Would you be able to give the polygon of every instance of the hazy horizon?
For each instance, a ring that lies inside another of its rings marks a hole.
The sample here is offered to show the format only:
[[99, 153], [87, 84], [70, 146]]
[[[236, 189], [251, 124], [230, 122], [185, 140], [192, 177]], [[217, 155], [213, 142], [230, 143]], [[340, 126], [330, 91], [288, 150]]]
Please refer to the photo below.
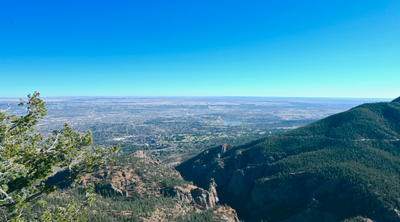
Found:
[[[350, 100], [354, 99], [367, 100], [377, 100], [381, 99], [386, 100], [392, 100], [399, 97], [388, 98], [370, 97], [313, 97], [304, 97], [298, 96], [300, 97], [292, 96], [156, 96], [119, 96], [84, 96], [86, 95], [80, 96], [45, 96], [41, 95], [42, 100], [43, 99], [53, 99], [61, 98], [59, 99], [65, 98], [63, 99], [84, 98], [94, 98], [99, 99], [103, 98], [108, 99], [106, 98], [115, 99], [126, 99], [133, 98], [131, 99], [140, 98], [194, 98], [198, 99], [203, 98], [256, 98], [281, 99], [316, 99], [320, 100], [327, 99], [337, 99]], [[19, 97], [4, 97], [0, 96], [0, 99], [19, 99], [21, 98], [23, 99], [27, 96]]]

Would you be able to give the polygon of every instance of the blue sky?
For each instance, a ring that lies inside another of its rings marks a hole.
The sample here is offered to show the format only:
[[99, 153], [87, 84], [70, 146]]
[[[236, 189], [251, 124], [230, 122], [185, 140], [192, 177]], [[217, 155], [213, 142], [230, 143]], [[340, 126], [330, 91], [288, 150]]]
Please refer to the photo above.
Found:
[[279, 1], [190, 0], [180, 1], [100, 1], [40, 1], [0, 0], [0, 97], [21, 97], [38, 90], [44, 97], [57, 96], [257, 96], [280, 97], [333, 97], [394, 98], [400, 96], [400, 1], [373, 0]]

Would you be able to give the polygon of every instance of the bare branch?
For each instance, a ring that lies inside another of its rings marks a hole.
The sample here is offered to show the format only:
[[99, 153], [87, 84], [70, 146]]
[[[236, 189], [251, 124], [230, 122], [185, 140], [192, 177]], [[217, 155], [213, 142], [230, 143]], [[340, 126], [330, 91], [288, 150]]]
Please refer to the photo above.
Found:
[[1, 200], [0, 201], [1, 202], [7, 202], [14, 203], [13, 198], [12, 200], [12, 196], [11, 198], [7, 193], [2, 190], [2, 188], [0, 188], [0, 192], [4, 197], [5, 195], [5, 199]]
[[10, 103], [8, 103], [8, 108], [4, 110], [1, 110], [0, 108], [0, 112], [3, 113], [4, 113], [11, 109]]
[[55, 146], [58, 141], [58, 139], [60, 135], [60, 133], [58, 133], [55, 140], [49, 149], [48, 149], [44, 152], [47, 153], [51, 151]]
[[25, 208], [21, 208], [19, 213], [18, 217], [21, 217], [23, 214], [22, 213], [24, 209]]

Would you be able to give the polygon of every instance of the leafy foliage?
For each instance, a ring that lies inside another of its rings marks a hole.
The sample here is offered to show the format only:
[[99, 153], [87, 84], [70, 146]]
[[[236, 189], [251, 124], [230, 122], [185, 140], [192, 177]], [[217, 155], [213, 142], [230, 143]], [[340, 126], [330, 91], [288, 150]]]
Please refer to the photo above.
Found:
[[[91, 172], [94, 166], [101, 166], [111, 161], [110, 156], [119, 149], [119, 145], [105, 148], [97, 146], [92, 147], [92, 139], [90, 131], [83, 135], [74, 131], [66, 124], [59, 130], [55, 130], [48, 138], [44, 138], [40, 132], [36, 131], [35, 127], [46, 114], [45, 104], [40, 98], [40, 94], [36, 92], [32, 95], [28, 95], [27, 101], [21, 100], [20, 106], [26, 108], [26, 114], [19, 116], [8, 114], [6, 110], [0, 112], [0, 217], [5, 221], [24, 221], [25, 211], [36, 206], [47, 206], [42, 197], [56, 191], [62, 183], [71, 182], [75, 184], [86, 172]], [[45, 210], [41, 216], [41, 221], [77, 221], [84, 220], [85, 210], [79, 210], [92, 204], [93, 198], [91, 192], [94, 186], [89, 186], [84, 189], [85, 199], [80, 205], [72, 202], [63, 207], [58, 207], [52, 212]], [[70, 173], [65, 179], [56, 184], [48, 185], [43, 182], [57, 169], [68, 169]]]

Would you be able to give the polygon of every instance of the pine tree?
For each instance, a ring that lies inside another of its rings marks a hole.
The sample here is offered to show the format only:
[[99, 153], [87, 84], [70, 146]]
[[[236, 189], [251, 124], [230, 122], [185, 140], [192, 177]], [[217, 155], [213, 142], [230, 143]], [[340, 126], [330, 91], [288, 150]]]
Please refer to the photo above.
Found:
[[[60, 130], [56, 130], [46, 139], [34, 128], [46, 114], [45, 104], [40, 98], [40, 94], [36, 92], [27, 96], [27, 101], [21, 100], [20, 106], [26, 108], [26, 115], [18, 116], [6, 113], [12, 108], [10, 107], [6, 110], [0, 110], [0, 215], [1, 221], [25, 221], [24, 213], [27, 209], [31, 210], [38, 206], [46, 206], [46, 202], [42, 200], [43, 195], [52, 193], [58, 189], [60, 184], [71, 182], [73, 186], [85, 173], [92, 171], [93, 167], [103, 165], [113, 160], [109, 157], [119, 149], [120, 145], [105, 148], [97, 146], [92, 146], [92, 136], [90, 131], [83, 135], [72, 130], [67, 123]], [[79, 204], [72, 202], [65, 206], [60, 206], [53, 212], [45, 209], [40, 217], [42, 221], [84, 221], [85, 210], [91, 203], [94, 197], [92, 185], [84, 188], [85, 200]], [[55, 167], [68, 170], [69, 174], [65, 179], [55, 184], [47, 185], [43, 182], [54, 172]]]

